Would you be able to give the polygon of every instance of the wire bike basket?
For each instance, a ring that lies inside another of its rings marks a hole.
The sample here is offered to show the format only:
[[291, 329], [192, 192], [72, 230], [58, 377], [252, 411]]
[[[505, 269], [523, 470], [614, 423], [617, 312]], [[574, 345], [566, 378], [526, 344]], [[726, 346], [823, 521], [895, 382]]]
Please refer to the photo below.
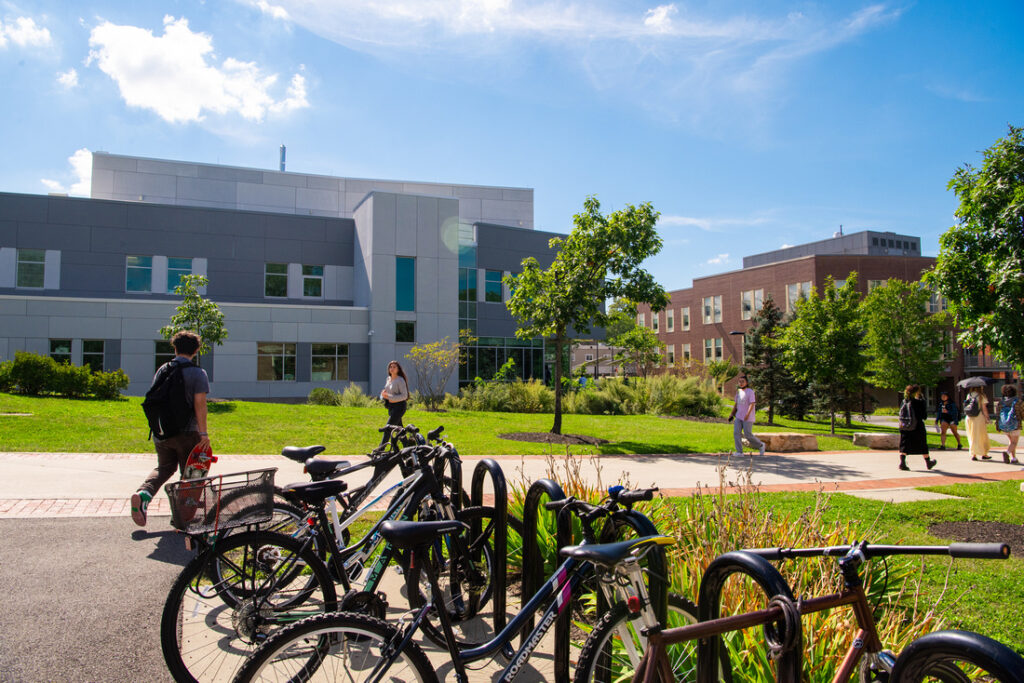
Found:
[[234, 527], [262, 523], [270, 520], [273, 514], [274, 478], [277, 467], [252, 471], [231, 473], [190, 480], [182, 480], [165, 486], [170, 505], [172, 526], [188, 534], [203, 534]]

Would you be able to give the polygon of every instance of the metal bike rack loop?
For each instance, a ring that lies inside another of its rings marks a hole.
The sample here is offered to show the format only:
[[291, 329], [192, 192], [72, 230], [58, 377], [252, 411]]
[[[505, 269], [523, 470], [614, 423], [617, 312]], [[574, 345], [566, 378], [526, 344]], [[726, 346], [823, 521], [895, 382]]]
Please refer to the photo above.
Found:
[[[493, 567], [491, 580], [494, 617], [494, 629], [497, 634], [506, 625], [507, 575], [507, 534], [508, 528], [507, 513], [508, 499], [506, 479], [500, 466], [494, 459], [486, 458], [479, 462], [474, 470], [471, 486], [471, 502], [475, 507], [483, 504], [483, 488], [485, 477], [490, 475], [494, 499], [492, 523], [494, 527], [494, 548]], [[472, 529], [474, 538], [480, 533], [480, 529]]]
[[[544, 569], [539, 544], [539, 537], [537, 532], [540, 505], [544, 496], [550, 501], [563, 500], [566, 496], [560, 485], [552, 479], [544, 478], [536, 481], [529, 487], [524, 500], [523, 519], [522, 560], [523, 564], [522, 593], [524, 602], [536, 593], [544, 583]], [[554, 675], [556, 681], [569, 681], [569, 644], [571, 609], [566, 609], [557, 619], [555, 627]], [[560, 548], [571, 544], [571, 529], [567, 516], [560, 514], [556, 516], [556, 547]], [[534, 626], [532, 616], [521, 630], [521, 646], [526, 640]]]
[[[718, 556], [708, 567], [702, 576], [698, 599], [698, 619], [704, 621], [719, 618], [721, 607], [721, 592], [726, 579], [734, 573], [743, 573], [752, 578], [764, 591], [770, 600], [778, 595], [793, 601], [792, 592], [789, 585], [774, 566], [760, 556], [740, 551], [735, 551]], [[698, 642], [698, 683], [715, 683], [718, 679], [718, 664], [720, 660], [721, 636], [715, 635]], [[780, 683], [800, 683], [802, 667], [802, 643], [798, 642], [795, 646], [783, 652], [777, 661], [776, 672], [776, 681]]]

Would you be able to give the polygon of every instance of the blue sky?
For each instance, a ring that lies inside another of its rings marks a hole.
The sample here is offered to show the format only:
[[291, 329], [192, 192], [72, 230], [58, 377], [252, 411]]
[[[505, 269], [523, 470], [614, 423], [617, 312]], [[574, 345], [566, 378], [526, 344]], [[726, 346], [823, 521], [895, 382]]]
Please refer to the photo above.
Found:
[[587, 194], [597, 194], [605, 211], [649, 200], [663, 214], [659, 226], [666, 248], [647, 264], [668, 289], [685, 287], [696, 277], [739, 268], [744, 255], [827, 237], [842, 225], [847, 232], [870, 228], [921, 236], [926, 255], [938, 252], [938, 237], [952, 222], [956, 199], [945, 187], [953, 172], [1006, 132], [1008, 123], [1024, 126], [1024, 3], [1019, 0], [886, 2], [709, 0], [694, 2], [591, 0], [273, 0], [0, 2], [0, 144], [0, 191], [88, 194], [89, 152], [96, 151], [276, 169], [279, 144], [288, 145], [288, 170], [346, 176], [533, 187], [537, 228], [566, 233]]

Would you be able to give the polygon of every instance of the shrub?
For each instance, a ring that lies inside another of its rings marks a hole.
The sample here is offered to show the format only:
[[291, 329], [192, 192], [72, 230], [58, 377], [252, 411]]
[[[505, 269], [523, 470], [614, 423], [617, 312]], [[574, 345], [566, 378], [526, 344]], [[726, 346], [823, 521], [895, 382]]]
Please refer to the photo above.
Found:
[[52, 358], [22, 351], [16, 351], [10, 374], [12, 384], [16, 386], [19, 393], [33, 395], [37, 395], [53, 390], [59, 365]]
[[315, 387], [309, 394], [307, 398], [307, 402], [312, 405], [337, 406], [341, 406], [342, 397], [340, 393], [327, 387]]
[[0, 392], [10, 392], [13, 388], [13, 381], [11, 377], [11, 372], [13, 365], [13, 361], [2, 361], [0, 364]]
[[371, 407], [377, 403], [375, 399], [366, 395], [359, 384], [350, 384], [340, 395], [340, 401], [338, 405], [346, 407]]
[[53, 383], [47, 390], [72, 398], [79, 398], [89, 395], [92, 389], [91, 382], [91, 372], [89, 367], [72, 365], [67, 363], [61, 363], [56, 366], [53, 379]]
[[540, 413], [554, 411], [554, 392], [538, 380], [525, 381], [517, 379], [510, 382], [486, 382], [479, 380], [472, 385], [463, 388], [458, 397], [447, 395], [442, 406], [448, 409], [500, 412]]
[[120, 399], [121, 393], [130, 384], [130, 377], [121, 369], [103, 372], [93, 372], [90, 379], [90, 389], [92, 394], [98, 399], [109, 400]]

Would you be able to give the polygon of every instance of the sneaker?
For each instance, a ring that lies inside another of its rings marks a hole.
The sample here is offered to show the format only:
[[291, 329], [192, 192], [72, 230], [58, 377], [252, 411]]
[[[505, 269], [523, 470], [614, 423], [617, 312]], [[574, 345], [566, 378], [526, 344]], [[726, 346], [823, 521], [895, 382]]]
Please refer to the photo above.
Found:
[[904, 462], [899, 463], [899, 469], [905, 471], [909, 471], [910, 469], [908, 465]]
[[992, 458], [990, 455], [986, 454], [984, 455], [982, 455], [981, 458], [983, 460], [991, 460]]
[[760, 447], [759, 448], [759, 455], [764, 457], [766, 448], [765, 444], [762, 443]]
[[946, 447], [944, 445], [940, 445], [938, 448], [938, 450], [942, 450], [942, 451], [946, 450]]
[[932, 469], [936, 466], [937, 462], [935, 459], [926, 458], [926, 466], [928, 470]]
[[139, 526], [145, 526], [147, 522], [147, 512], [148, 506], [152, 499], [152, 494], [144, 490], [140, 490], [131, 496], [131, 513], [133, 521]]

